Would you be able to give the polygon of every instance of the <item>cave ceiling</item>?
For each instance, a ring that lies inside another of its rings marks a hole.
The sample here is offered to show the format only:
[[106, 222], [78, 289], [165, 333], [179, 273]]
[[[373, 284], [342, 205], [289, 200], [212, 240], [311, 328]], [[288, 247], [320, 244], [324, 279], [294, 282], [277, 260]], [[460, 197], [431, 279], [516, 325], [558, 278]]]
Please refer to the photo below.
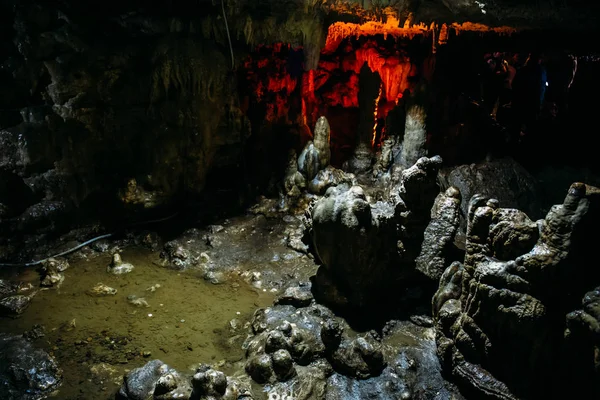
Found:
[[[315, 67], [320, 52], [334, 49], [335, 44], [345, 37], [379, 34], [401, 37], [426, 36], [443, 45], [448, 38], [465, 32], [488, 33], [497, 36], [510, 36], [516, 32], [534, 32], [551, 31], [553, 35], [538, 35], [534, 41], [539, 42], [539, 37], [551, 46], [569, 47], [585, 32], [597, 32], [600, 5], [594, 2], [579, 0], [317, 0], [201, 0], [189, 1], [177, 0], [150, 2], [136, 0], [83, 2], [70, 0], [60, 0], [52, 2], [18, 2], [13, 0], [4, 3], [17, 10], [24, 5], [51, 5], [61, 13], [63, 19], [83, 30], [96, 33], [99, 29], [109, 35], [162, 35], [166, 33], [186, 33], [199, 34], [228, 47], [228, 33], [236, 45], [242, 43], [252, 46], [282, 43], [304, 48], [308, 69]], [[596, 41], [585, 40], [587, 47], [596, 45]]]

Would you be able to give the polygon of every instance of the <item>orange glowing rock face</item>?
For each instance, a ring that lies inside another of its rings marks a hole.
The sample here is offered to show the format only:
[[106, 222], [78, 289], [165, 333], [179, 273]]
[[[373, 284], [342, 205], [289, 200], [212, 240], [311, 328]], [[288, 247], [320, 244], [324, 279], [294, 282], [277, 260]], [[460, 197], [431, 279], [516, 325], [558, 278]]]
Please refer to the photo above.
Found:
[[380, 34], [386, 39], [388, 35], [398, 38], [401, 37], [407, 37], [411, 38], [424, 33], [429, 29], [425, 24], [419, 24], [406, 27], [400, 27], [400, 21], [393, 16], [388, 16], [386, 22], [369, 21], [363, 24], [358, 24], [341, 22], [337, 22], [329, 26], [327, 38], [325, 46], [322, 52], [326, 54], [334, 52], [339, 46], [344, 39], [353, 37], [358, 38], [362, 36], [372, 36]]
[[454, 23], [450, 26], [458, 33], [465, 31], [488, 32], [493, 32], [499, 34], [511, 35], [517, 31], [516, 29], [508, 26], [492, 27], [483, 24], [467, 22], [461, 23], [463, 24]]
[[[362, 24], [337, 22], [329, 26], [326, 40], [317, 69], [302, 73], [292, 72], [295, 64], [289, 58], [291, 53], [301, 49], [292, 49], [290, 45], [279, 43], [268, 46], [258, 46], [252, 57], [247, 59], [244, 65], [250, 96], [256, 102], [260, 103], [267, 121], [298, 124], [309, 133], [320, 115], [337, 117], [330, 121], [333, 144], [337, 131], [353, 129], [339, 124], [348, 124], [348, 115], [355, 113], [359, 106], [359, 74], [365, 63], [371, 71], [380, 75], [381, 83], [375, 105], [372, 144], [375, 148], [384, 137], [384, 127], [378, 125], [399, 102], [410, 87], [409, 78], [419, 72], [401, 46], [383, 46], [376, 36], [411, 39], [417, 36], [431, 37], [432, 52], [436, 52], [436, 46], [446, 44], [451, 36], [469, 31], [481, 33], [512, 34], [517, 30], [509, 27], [491, 27], [476, 23], [428, 24], [412, 24], [411, 16], [402, 23], [394, 14], [388, 14], [384, 22], [368, 21]], [[352, 110], [344, 117], [340, 117], [339, 109]], [[246, 110], [252, 101], [248, 98], [244, 102]]]

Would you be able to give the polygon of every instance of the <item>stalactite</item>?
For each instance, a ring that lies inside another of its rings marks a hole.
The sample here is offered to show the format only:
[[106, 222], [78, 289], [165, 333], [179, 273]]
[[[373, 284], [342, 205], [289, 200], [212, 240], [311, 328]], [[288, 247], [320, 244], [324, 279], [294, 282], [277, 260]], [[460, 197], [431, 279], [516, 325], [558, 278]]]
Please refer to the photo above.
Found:
[[357, 144], [362, 143], [370, 147], [373, 137], [373, 130], [376, 123], [376, 116], [378, 103], [378, 99], [381, 97], [382, 81], [378, 73], [372, 71], [365, 63], [360, 71], [359, 82], [359, 91], [358, 95], [360, 119], [357, 135]]
[[153, 59], [154, 68], [151, 91], [151, 101], [154, 102], [174, 91], [179, 95], [193, 97], [199, 96], [201, 99], [214, 100], [214, 92], [225, 87], [227, 71], [225, 57], [221, 52], [200, 41], [189, 39], [184, 41], [168, 38], [157, 46]]
[[374, 115], [374, 121], [373, 132], [372, 136], [371, 143], [372, 148], [374, 148], [376, 144], [377, 129], [378, 123], [378, 115], [379, 103], [381, 99], [382, 92], [383, 86], [383, 82], [381, 82], [379, 88], [378, 96], [375, 100]]

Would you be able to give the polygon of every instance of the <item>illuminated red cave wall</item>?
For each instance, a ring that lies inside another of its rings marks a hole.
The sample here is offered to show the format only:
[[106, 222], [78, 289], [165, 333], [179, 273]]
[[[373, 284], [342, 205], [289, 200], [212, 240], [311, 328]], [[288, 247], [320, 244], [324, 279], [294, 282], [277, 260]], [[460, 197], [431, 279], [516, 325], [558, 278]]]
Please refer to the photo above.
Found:
[[[243, 107], [259, 124], [277, 124], [293, 126], [300, 132], [304, 141], [309, 139], [315, 123], [319, 116], [324, 115], [328, 118], [331, 128], [332, 161], [335, 165], [355, 144], [361, 112], [372, 112], [375, 116], [371, 143], [375, 148], [385, 136], [385, 117], [411, 87], [409, 78], [419, 73], [416, 63], [409, 58], [404, 46], [416, 37], [433, 54], [437, 47], [445, 44], [450, 38], [467, 31], [480, 33], [493, 32], [502, 35], [511, 35], [516, 30], [508, 27], [492, 27], [470, 23], [456, 24], [412, 24], [409, 17], [404, 23], [392, 16], [387, 16], [385, 22], [370, 21], [360, 24], [337, 22], [329, 26], [327, 39], [321, 54], [317, 69], [305, 72], [302, 63], [302, 49], [279, 43], [269, 46], [258, 46], [245, 62], [241, 74]], [[378, 97], [370, 110], [359, 109], [359, 72], [364, 64], [382, 79]], [[433, 68], [426, 64], [420, 65], [422, 76], [428, 77]]]
[[[272, 46], [261, 46], [244, 62], [243, 83], [246, 87], [244, 105], [252, 104], [263, 114], [257, 117], [274, 124], [297, 125], [307, 132], [311, 132], [318, 117], [324, 115], [328, 118], [331, 128], [331, 144], [334, 151], [334, 165], [343, 160], [354, 147], [359, 119], [359, 113], [365, 110], [359, 110], [359, 74], [362, 66], [366, 63], [370, 70], [379, 74], [381, 81], [380, 94], [375, 107], [376, 121], [384, 121], [387, 114], [397, 103], [409, 88], [409, 77], [417, 72], [416, 66], [411, 63], [407, 55], [398, 42], [372, 37], [343, 39], [333, 51], [330, 46], [324, 49], [317, 69], [306, 72], [298, 72], [301, 67], [297, 54], [302, 49], [294, 49], [284, 44], [276, 44]], [[376, 146], [382, 134], [377, 136], [377, 142], [374, 135], [373, 145]], [[375, 125], [373, 131], [378, 130]]]

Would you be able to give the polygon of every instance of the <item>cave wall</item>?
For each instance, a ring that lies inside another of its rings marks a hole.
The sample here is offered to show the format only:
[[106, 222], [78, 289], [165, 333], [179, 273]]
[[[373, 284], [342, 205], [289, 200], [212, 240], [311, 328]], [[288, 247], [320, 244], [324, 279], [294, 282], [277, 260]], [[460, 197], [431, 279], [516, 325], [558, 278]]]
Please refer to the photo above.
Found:
[[[480, 38], [482, 29], [501, 33], [511, 31], [497, 26], [511, 21], [483, 13], [470, 2], [446, 2], [294, 1], [284, 2], [235, 0], [224, 3], [171, 1], [149, 5], [127, 0], [120, 2], [21, 1], [1, 4], [0, 50], [0, 218], [9, 224], [9, 230], [36, 228], [79, 210], [110, 214], [118, 209], [143, 210], [183, 197], [201, 196], [207, 184], [233, 187], [242, 193], [251, 182], [286, 161], [284, 152], [277, 156], [279, 148], [300, 147], [311, 137], [310, 129], [320, 115], [330, 112], [333, 145], [345, 149], [333, 157], [338, 165], [353, 151], [350, 145], [335, 135], [353, 117], [343, 109], [358, 104], [356, 75], [365, 62], [383, 78], [382, 92], [387, 104], [378, 104], [378, 118], [383, 120], [406, 86], [406, 77], [414, 73], [414, 61], [401, 52], [394, 58], [385, 53], [389, 48], [365, 45], [375, 29], [382, 29], [384, 41], [398, 41], [397, 34], [431, 52], [466, 29], [473, 29]], [[283, 43], [293, 61], [286, 60], [283, 73], [272, 75], [264, 88], [279, 97], [261, 104], [267, 122], [247, 119], [250, 106], [240, 94], [239, 71], [244, 69], [248, 54], [256, 54], [275, 43]], [[334, 51], [351, 37], [363, 47], [343, 57]], [[469, 20], [493, 25], [439, 25], [444, 22]], [[246, 168], [259, 160], [270, 161], [259, 168]], [[346, 73], [345, 78], [332, 82], [329, 77]], [[286, 120], [279, 126], [268, 123], [274, 119]], [[349, 130], [341, 136], [350, 137], [356, 133]], [[380, 140], [384, 132], [373, 132]], [[278, 90], [271, 86], [277, 79]]]
[[64, 211], [87, 205], [99, 212], [111, 205], [138, 208], [151, 208], [185, 193], [196, 195], [203, 191], [210, 168], [240, 163], [244, 140], [249, 134], [249, 127], [239, 108], [228, 50], [204, 32], [201, 25], [170, 18], [153, 18], [132, 14], [112, 17], [101, 16], [90, 24], [89, 15], [66, 8], [47, 6], [32, 3], [4, 8], [2, 34], [11, 40], [2, 41], [0, 77], [3, 83], [0, 88], [0, 168], [5, 176], [6, 190], [0, 201], [17, 196], [22, 200], [3, 210], [4, 218], [15, 216], [25, 211], [35, 220], [36, 214], [28, 208], [54, 203], [54, 209]]

